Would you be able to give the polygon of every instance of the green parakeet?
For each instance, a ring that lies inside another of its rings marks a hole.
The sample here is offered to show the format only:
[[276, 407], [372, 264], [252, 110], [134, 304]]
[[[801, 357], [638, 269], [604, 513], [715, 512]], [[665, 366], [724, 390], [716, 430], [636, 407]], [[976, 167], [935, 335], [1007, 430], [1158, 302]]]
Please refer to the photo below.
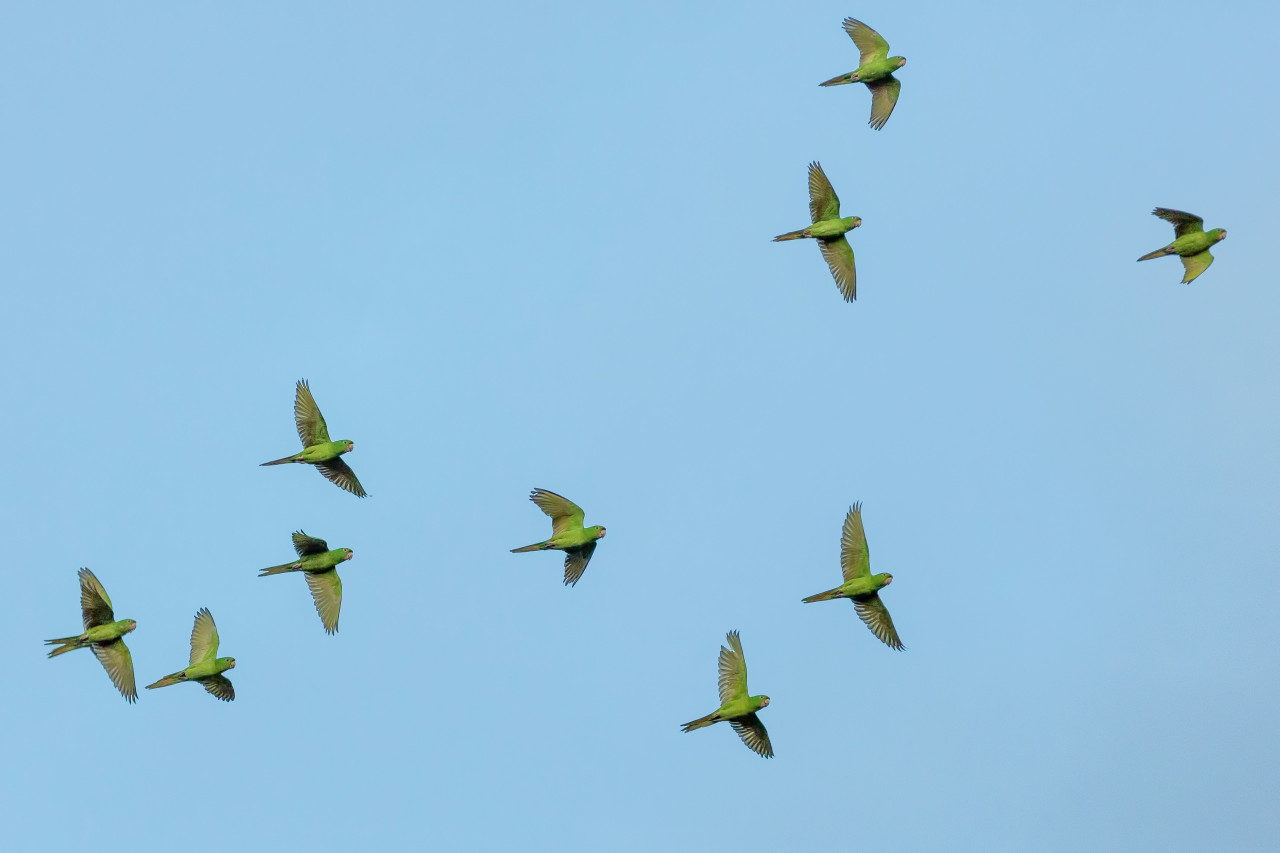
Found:
[[1201, 274], [1212, 264], [1214, 259], [1208, 249], [1227, 236], [1227, 232], [1220, 228], [1205, 232], [1203, 228], [1203, 220], [1199, 217], [1182, 211], [1156, 207], [1152, 214], [1173, 224], [1175, 228], [1175, 240], [1167, 246], [1140, 257], [1138, 262], [1169, 255], [1179, 255], [1185, 270], [1182, 283], [1189, 283]]
[[219, 637], [213, 617], [207, 608], [202, 608], [196, 614], [190, 640], [191, 648], [189, 666], [185, 669], [167, 676], [147, 686], [148, 690], [188, 681], [198, 682], [203, 685], [207, 692], [221, 700], [231, 702], [235, 697], [233, 685], [222, 673], [235, 667], [235, 658], [217, 656]]
[[340, 457], [354, 448], [354, 442], [349, 440], [331, 441], [325, 421], [313, 397], [306, 379], [297, 382], [294, 412], [297, 431], [305, 450], [294, 455], [262, 463], [261, 467], [293, 462], [311, 464], [328, 480], [359, 497], [365, 497], [366, 493], [352, 470]]
[[853, 249], [844, 235], [862, 224], [861, 217], [854, 216], [841, 218], [839, 199], [818, 162], [809, 164], [809, 177], [810, 213], [813, 224], [806, 228], [780, 235], [774, 238], [775, 242], [814, 237], [845, 300], [850, 302], [856, 299], [856, 273]]
[[858, 20], [850, 17], [844, 20], [843, 27], [860, 52], [860, 65], [855, 71], [835, 77], [820, 84], [822, 86], [831, 86], [859, 82], [864, 83], [871, 92], [873, 98], [869, 124], [872, 128], [881, 129], [889, 118], [897, 103], [901, 84], [891, 73], [906, 64], [906, 59], [901, 56], [888, 57], [889, 45], [877, 32]]
[[893, 649], [902, 650], [903, 646], [888, 611], [877, 593], [893, 581], [891, 573], [871, 574], [866, 539], [862, 524], [860, 503], [855, 503], [848, 512], [844, 524], [841, 542], [841, 560], [844, 582], [841, 586], [803, 599], [804, 603], [846, 598], [852, 600], [860, 618], [880, 640]]
[[727, 634], [728, 648], [721, 646], [718, 665], [719, 676], [718, 681], [719, 697], [722, 703], [719, 709], [713, 713], [683, 725], [682, 731], [687, 732], [727, 720], [746, 746], [765, 758], [771, 758], [774, 754], [767, 731], [757, 715], [758, 711], [771, 703], [769, 697], [764, 695], [750, 696], [747, 684], [747, 667], [738, 631], [731, 631]]
[[598, 525], [583, 528], [584, 511], [571, 501], [555, 493], [542, 489], [534, 489], [529, 497], [544, 513], [552, 519], [553, 535], [550, 539], [523, 547], [512, 549], [512, 553], [546, 550], [560, 550], [565, 552], [564, 573], [564, 584], [574, 586], [583, 574], [596, 548], [597, 541], [606, 535], [606, 528]]
[[84, 632], [75, 636], [47, 640], [46, 645], [60, 645], [47, 655], [51, 658], [85, 646], [91, 648], [120, 693], [131, 703], [136, 702], [137, 694], [131, 654], [122, 637], [136, 628], [136, 621], [131, 619], [115, 621], [110, 599], [101, 583], [89, 569], [81, 568], [78, 573], [81, 591], [81, 604]]
[[293, 543], [299, 559], [291, 563], [265, 568], [260, 571], [259, 577], [295, 571], [303, 571], [318, 613], [327, 633], [334, 634], [337, 630], [342, 597], [342, 582], [334, 567], [354, 557], [352, 549], [344, 548], [330, 550], [324, 540], [307, 536], [304, 532], [298, 531], [292, 534]]

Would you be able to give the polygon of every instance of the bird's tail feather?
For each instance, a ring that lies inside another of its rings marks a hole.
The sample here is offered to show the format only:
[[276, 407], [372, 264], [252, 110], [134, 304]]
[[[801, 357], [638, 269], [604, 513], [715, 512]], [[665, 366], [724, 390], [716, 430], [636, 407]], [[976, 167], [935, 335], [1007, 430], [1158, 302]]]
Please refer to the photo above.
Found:
[[298, 564], [296, 563], [285, 564], [261, 569], [259, 576], [260, 577], [298, 570]]
[[809, 237], [808, 230], [807, 228], [780, 235], [772, 239], [775, 242], [799, 239]]
[[260, 463], [260, 467], [282, 464], [295, 461], [295, 455], [286, 457], [262, 463]]
[[819, 85], [823, 87], [852, 83], [853, 81], [854, 72], [850, 72], [842, 75], [839, 75], [821, 83]]
[[839, 587], [801, 599], [803, 603], [809, 603], [836, 599], [842, 597], [841, 589]]
[[536, 543], [515, 549], [511, 549], [511, 553], [518, 553], [542, 550], [546, 549], [548, 545], [547, 541]]
[[48, 645], [60, 645], [60, 647], [53, 650], [48, 653], [48, 657], [54, 657], [81, 647], [78, 636], [71, 637], [51, 639], [44, 642]]
[[686, 732], [712, 725], [720, 720], [718, 711], [698, 719], [682, 725], [681, 730]]
[[1139, 261], [1144, 261], [1164, 256], [1170, 253], [1168, 246], [1149, 253], [1137, 259]]
[[179, 672], [166, 676], [159, 680], [151, 684], [146, 686], [146, 689], [152, 689], [172, 685], [180, 682], [184, 680], [183, 676], [185, 671], [179, 671]]

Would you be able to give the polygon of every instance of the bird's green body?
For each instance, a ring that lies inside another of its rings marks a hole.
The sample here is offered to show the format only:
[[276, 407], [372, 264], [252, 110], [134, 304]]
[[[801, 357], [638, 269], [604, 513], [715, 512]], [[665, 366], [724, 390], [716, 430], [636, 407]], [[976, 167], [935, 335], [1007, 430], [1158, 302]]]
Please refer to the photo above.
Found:
[[304, 532], [298, 531], [291, 535], [298, 558], [293, 562], [261, 569], [259, 577], [297, 571], [304, 572], [316, 608], [326, 632], [332, 634], [337, 631], [342, 598], [342, 582], [335, 567], [353, 557], [353, 550], [348, 548], [330, 549], [324, 540], [307, 536]]
[[354, 449], [354, 442], [350, 440], [332, 441], [329, 436], [326, 423], [316, 403], [305, 378], [297, 383], [295, 397], [295, 426], [304, 449], [293, 455], [262, 463], [261, 467], [290, 463], [312, 464], [325, 477], [336, 485], [360, 497], [365, 497], [366, 493], [353, 471], [340, 457]]
[[854, 18], [846, 18], [842, 26], [860, 51], [860, 65], [856, 70], [824, 81], [820, 86], [832, 86], [858, 82], [866, 84], [872, 95], [872, 109], [869, 125], [877, 130], [882, 128], [892, 113], [898, 99], [901, 85], [892, 73], [906, 64], [905, 56], [888, 56], [889, 45], [876, 31]]
[[844, 235], [862, 224], [861, 218], [856, 216], [841, 217], [839, 199], [818, 162], [812, 162], [809, 167], [809, 185], [811, 226], [774, 237], [774, 242], [808, 238], [815, 238], [834, 279], [846, 301], [856, 300], [856, 272], [854, 254], [850, 244]]
[[1166, 246], [1140, 257], [1138, 262], [1175, 254], [1180, 257], [1184, 266], [1184, 277], [1181, 283], [1189, 283], [1201, 274], [1212, 264], [1214, 259], [1209, 249], [1227, 236], [1227, 232], [1220, 228], [1204, 231], [1202, 218], [1186, 212], [1163, 208], [1155, 208], [1152, 214], [1171, 223], [1175, 228], [1175, 240]]
[[746, 745], [751, 749], [767, 759], [774, 755], [767, 731], [756, 713], [771, 703], [767, 695], [749, 695], [745, 658], [738, 632], [733, 630], [727, 634], [728, 648], [721, 646], [718, 664], [718, 688], [722, 705], [715, 712], [682, 725], [682, 731], [688, 732], [722, 721], [728, 721]]
[[540, 489], [534, 489], [529, 498], [553, 520], [553, 536], [547, 540], [511, 550], [515, 553], [546, 550], [558, 550], [566, 552], [564, 585], [575, 586], [588, 564], [599, 540], [606, 535], [606, 527], [598, 525], [584, 527], [584, 511], [571, 501], [555, 493]]
[[894, 578], [888, 573], [872, 574], [870, 570], [869, 555], [861, 518], [860, 504], [855, 503], [846, 516], [841, 538], [841, 562], [844, 581], [840, 586], [802, 599], [806, 603], [846, 598], [853, 602], [860, 618], [883, 643], [897, 650], [904, 649], [889, 613], [879, 596], [880, 590], [889, 585]]
[[219, 638], [215, 623], [208, 608], [202, 608], [196, 615], [190, 642], [191, 648], [189, 667], [171, 674], [147, 686], [148, 690], [189, 681], [200, 683], [212, 695], [224, 701], [233, 701], [235, 696], [231, 681], [221, 674], [237, 666], [235, 659], [230, 657], [217, 657]]
[[131, 654], [122, 638], [137, 627], [133, 619], [115, 620], [110, 599], [101, 583], [89, 569], [83, 567], [79, 572], [81, 595], [82, 619], [85, 631], [78, 635], [47, 640], [46, 645], [59, 645], [47, 655], [51, 658], [79, 648], [91, 648], [120, 693], [131, 703], [136, 701], [137, 693]]

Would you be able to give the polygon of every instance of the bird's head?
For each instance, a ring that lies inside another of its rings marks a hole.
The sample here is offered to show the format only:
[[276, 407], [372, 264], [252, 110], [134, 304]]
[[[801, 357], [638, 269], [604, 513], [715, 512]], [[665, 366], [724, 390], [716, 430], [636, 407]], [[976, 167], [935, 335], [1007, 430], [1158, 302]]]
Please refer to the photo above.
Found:
[[126, 632], [131, 632], [135, 630], [136, 626], [136, 620], [130, 619], [126, 621]]
[[351, 560], [354, 554], [352, 549], [348, 548], [343, 549], [344, 552], [343, 561]]
[[606, 534], [606, 528], [603, 526], [595, 526], [596, 535], [595, 539], [602, 539]]
[[1215, 229], [1215, 241], [1220, 241], [1226, 238], [1227, 234], [1226, 230], [1222, 229]]
[[897, 65], [896, 67], [900, 68], [906, 65], [906, 57], [899, 56], [894, 58], [897, 60]]
[[224, 662], [226, 665], [226, 669], [232, 669], [236, 667], [236, 662], [234, 658], [225, 658]]
[[761, 696], [761, 707], [767, 707], [770, 703], [770, 698], [767, 696]]
[[354, 448], [354, 442], [349, 440], [345, 442], [345, 452], [351, 452]]
[[882, 586], [888, 586], [893, 580], [893, 576], [887, 573], [882, 575], [883, 579]]
[[862, 218], [854, 216], [856, 217], [852, 217], [852, 228], [856, 228], [861, 226], [862, 222]]

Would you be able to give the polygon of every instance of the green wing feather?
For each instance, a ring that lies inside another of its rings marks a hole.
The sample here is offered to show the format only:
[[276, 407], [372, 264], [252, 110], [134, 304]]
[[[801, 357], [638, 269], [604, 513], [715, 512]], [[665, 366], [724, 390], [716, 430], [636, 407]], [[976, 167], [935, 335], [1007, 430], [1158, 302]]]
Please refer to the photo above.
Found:
[[1181, 260], [1184, 266], [1185, 273], [1181, 283], [1189, 283], [1205, 271], [1212, 264], [1214, 259], [1209, 250], [1206, 250], [1193, 256], [1181, 256]]
[[189, 666], [216, 658], [219, 645], [219, 637], [213, 617], [207, 608], [201, 608], [196, 615], [190, 639], [191, 650]]
[[86, 630], [93, 627], [110, 623], [114, 621], [112, 604], [103, 586], [93, 573], [88, 568], [81, 568], [78, 573], [81, 587], [81, 602], [83, 623]]
[[342, 583], [335, 569], [322, 572], [306, 572], [305, 576], [317, 610], [327, 633], [333, 634], [337, 631], [342, 595]]
[[1174, 225], [1175, 229], [1175, 238], [1181, 237], [1191, 233], [1203, 232], [1203, 219], [1190, 213], [1177, 210], [1157, 207], [1152, 211], [1154, 215]]
[[755, 712], [742, 717], [730, 720], [731, 725], [745, 745], [763, 757], [771, 758], [774, 754], [766, 729]]
[[883, 643], [897, 650], [903, 650], [904, 646], [901, 642], [888, 611], [877, 593], [866, 597], [860, 597], [853, 599], [858, 616]]
[[544, 513], [552, 519], [553, 527], [553, 536], [559, 536], [570, 530], [579, 530], [583, 529], [584, 512], [581, 508], [571, 501], [558, 494], [542, 489], [534, 489], [531, 493], [530, 498]]
[[885, 125], [896, 105], [900, 92], [901, 84], [897, 77], [890, 76], [866, 84], [872, 95], [871, 115], [869, 123], [872, 128], [879, 130]]
[[225, 676], [218, 674], [202, 680], [201, 682], [207, 692], [221, 700], [229, 702], [234, 700], [235, 696], [233, 685]]
[[299, 530], [292, 534], [292, 539], [296, 552], [300, 558], [311, 555], [323, 553], [330, 550], [325, 540], [308, 536], [303, 531]]
[[130, 652], [123, 640], [115, 640], [107, 643], [93, 643], [92, 650], [121, 694], [130, 702], [136, 701], [137, 694], [134, 670]]
[[295, 421], [298, 434], [304, 448], [330, 441], [326, 423], [312, 395], [307, 380], [303, 379], [297, 383], [295, 402]]
[[864, 65], [871, 60], [888, 58], [889, 46], [886, 40], [877, 32], [865, 24], [849, 16], [844, 20], [842, 26], [860, 51], [860, 65]]
[[840, 203], [837, 195], [819, 163], [815, 161], [809, 165], [809, 188], [811, 221], [816, 222], [840, 218]]
[[832, 239], [817, 239], [820, 250], [845, 301], [850, 302], [856, 300], [856, 272], [854, 255], [850, 242], [843, 236]]
[[579, 547], [566, 549], [566, 555], [564, 565], [565, 572], [564, 585], [574, 586], [582, 576], [597, 546], [597, 541], [591, 541]]
[[870, 568], [867, 544], [861, 517], [861, 502], [854, 504], [848, 512], [843, 528], [841, 542], [841, 562], [843, 577], [846, 583], [855, 578], [870, 576]]
[[748, 696], [746, 664], [738, 631], [732, 631], [727, 634], [729, 648], [721, 647], [718, 664], [718, 690], [722, 705], [732, 700], [743, 699]]
[[335, 458], [314, 465], [327, 480], [359, 497], [365, 497], [366, 493], [350, 466], [340, 458]]

